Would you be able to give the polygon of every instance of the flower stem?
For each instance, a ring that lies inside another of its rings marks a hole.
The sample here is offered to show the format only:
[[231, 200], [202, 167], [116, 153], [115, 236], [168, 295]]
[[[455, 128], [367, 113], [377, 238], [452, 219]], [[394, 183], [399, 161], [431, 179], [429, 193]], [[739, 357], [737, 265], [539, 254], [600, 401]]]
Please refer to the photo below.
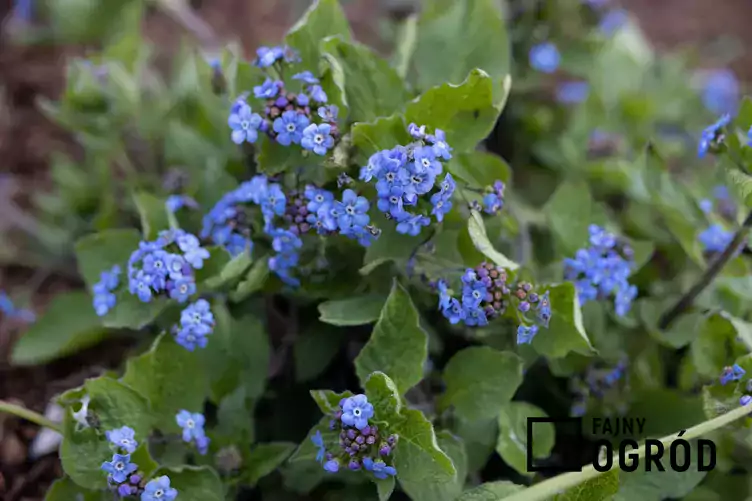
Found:
[[21, 406], [7, 402], [7, 401], [0, 400], [0, 412], [2, 412], [16, 416], [44, 427], [49, 428], [62, 434], [62, 429], [60, 425], [51, 421], [42, 415], [36, 412]]
[[[596, 477], [605, 472], [599, 472], [590, 464], [579, 472], [566, 473], [534, 485], [503, 499], [507, 501], [541, 501], [549, 499], [555, 495]], [[717, 417], [699, 424], [685, 431], [681, 436], [682, 440], [688, 440], [702, 436], [748, 415], [752, 412], [752, 403]], [[672, 434], [659, 440], [665, 447], [680, 438], [677, 434]], [[636, 452], [639, 459], [644, 458], [646, 450], [644, 443]], [[613, 470], [619, 463], [616, 453], [612, 462], [612, 466], [608, 471]]]
[[685, 293], [661, 318], [658, 324], [658, 328], [662, 330], [666, 329], [676, 318], [689, 308], [697, 297], [713, 280], [721, 271], [725, 265], [745, 244], [752, 226], [752, 210], [747, 216], [741, 226], [734, 235], [733, 239], [723, 252], [715, 259], [690, 290]]

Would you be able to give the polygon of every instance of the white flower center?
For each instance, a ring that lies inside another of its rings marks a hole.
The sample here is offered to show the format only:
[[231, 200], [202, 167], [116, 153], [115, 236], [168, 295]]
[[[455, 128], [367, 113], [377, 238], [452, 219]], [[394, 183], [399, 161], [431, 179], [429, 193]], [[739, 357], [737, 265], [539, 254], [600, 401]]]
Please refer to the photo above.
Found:
[[357, 408], [353, 410], [353, 415], [357, 417], [359, 417], [361, 414], [361, 410], [358, 408]]
[[161, 489], [159, 489], [154, 492], [154, 497], [157, 498], [162, 498], [164, 493], [165, 492]]
[[188, 419], [190, 420], [187, 420], [186, 425], [187, 428], [191, 428], [191, 429], [195, 427], [195, 423], [192, 419]]
[[322, 135], [320, 134], [318, 134], [314, 136], [314, 142], [318, 144], [319, 144], [323, 143], [324, 139]]
[[291, 123], [287, 124], [286, 128], [288, 132], [292, 132], [295, 131], [295, 125]]
[[250, 127], [250, 122], [246, 120], [242, 121], [241, 122], [241, 128], [244, 129], [249, 129]]
[[125, 466], [123, 462], [117, 462], [114, 466], [116, 470], [121, 471], [125, 468]]

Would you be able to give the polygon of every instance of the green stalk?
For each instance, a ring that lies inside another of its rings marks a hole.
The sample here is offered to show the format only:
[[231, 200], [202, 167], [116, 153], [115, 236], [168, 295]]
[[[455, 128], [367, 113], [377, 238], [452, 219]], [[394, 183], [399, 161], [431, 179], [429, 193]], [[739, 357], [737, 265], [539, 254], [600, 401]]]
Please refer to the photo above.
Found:
[[409, 71], [410, 64], [415, 48], [417, 37], [417, 29], [418, 17], [415, 13], [403, 20], [398, 27], [397, 39], [394, 57], [394, 66], [399, 76], [404, 79]]
[[62, 429], [60, 425], [51, 421], [42, 415], [36, 412], [21, 406], [7, 402], [7, 401], [0, 400], [0, 412], [2, 412], [13, 415], [34, 423], [40, 426], [49, 428], [62, 434]]
[[[547, 480], [504, 498], [504, 501], [543, 501], [591, 479], [595, 478], [606, 472], [599, 472], [590, 464], [581, 471], [563, 474]], [[725, 414], [699, 424], [689, 429], [680, 437], [675, 433], [659, 440], [664, 446], [668, 446], [677, 439], [688, 440], [701, 436], [720, 428], [748, 415], [752, 412], [752, 403]], [[639, 459], [644, 458], [646, 449], [644, 444], [636, 451]], [[618, 467], [618, 454], [615, 454], [610, 471]]]

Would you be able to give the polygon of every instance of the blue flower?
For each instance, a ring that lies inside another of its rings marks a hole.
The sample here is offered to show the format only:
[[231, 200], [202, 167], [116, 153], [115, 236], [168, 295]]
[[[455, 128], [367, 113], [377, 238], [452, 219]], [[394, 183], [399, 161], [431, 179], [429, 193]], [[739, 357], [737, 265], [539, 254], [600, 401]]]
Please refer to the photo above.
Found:
[[517, 344], [529, 344], [538, 332], [538, 325], [533, 325], [528, 327], [523, 325], [519, 325], [517, 331]]
[[301, 144], [302, 147], [315, 153], [322, 156], [326, 154], [327, 150], [333, 146], [334, 140], [330, 134], [331, 132], [331, 125], [327, 123], [322, 124], [310, 124], [304, 129]]
[[306, 94], [302, 93], [301, 93], [296, 96], [296, 98], [297, 104], [304, 107], [309, 105], [310, 101], [310, 99]]
[[418, 126], [414, 123], [410, 123], [408, 127], [408, 132], [414, 139], [421, 140], [425, 138], [426, 134], [426, 126], [424, 125]]
[[557, 99], [560, 103], [567, 104], [575, 104], [580, 103], [587, 99], [590, 89], [588, 82], [582, 81], [574, 81], [572, 82], [565, 82], [560, 84], [557, 88]]
[[440, 191], [432, 195], [430, 201], [432, 208], [431, 214], [435, 216], [438, 222], [442, 222], [444, 217], [451, 209], [453, 204], [451, 198], [451, 192], [450, 194]]
[[709, 199], [704, 199], [699, 202], [699, 206], [703, 213], [708, 214], [712, 212], [713, 208], [713, 201]]
[[139, 444], [134, 440], [135, 432], [132, 428], [125, 426], [121, 427], [121, 428], [108, 431], [105, 433], [106, 439], [110, 441], [110, 443], [130, 454], [134, 452]]
[[397, 223], [396, 230], [398, 233], [412, 236], [416, 236], [421, 233], [422, 227], [430, 226], [430, 219], [424, 215], [419, 214], [415, 215], [411, 215]]
[[334, 202], [338, 213], [337, 221], [338, 227], [342, 230], [346, 230], [352, 227], [363, 227], [369, 223], [369, 217], [367, 213], [369, 209], [369, 204], [366, 198], [358, 195], [352, 189], [345, 189], [342, 196], [342, 201]]
[[259, 86], [254, 86], [254, 96], [259, 99], [270, 99], [276, 97], [279, 93], [283, 85], [282, 81], [275, 81], [269, 78], [267, 78], [263, 84]]
[[414, 149], [415, 164], [419, 171], [431, 173], [434, 177], [440, 175], [443, 169], [441, 163], [437, 160], [437, 156], [433, 147], [427, 146], [419, 147]]
[[320, 431], [318, 429], [316, 433], [311, 438], [312, 443], [317, 447], [317, 451], [316, 460], [318, 462], [322, 462], [324, 458], [326, 453], [326, 449], [323, 438]]
[[740, 397], [739, 404], [743, 407], [752, 403], [752, 396], [748, 395], [744, 395]]
[[161, 476], [150, 481], [144, 486], [144, 491], [141, 495], [141, 501], [174, 501], [178, 494], [178, 491], [170, 486], [170, 479], [166, 476]]
[[384, 160], [384, 151], [379, 151], [369, 157], [368, 164], [360, 169], [359, 180], [366, 182], [370, 182], [374, 177], [378, 177], [381, 171]]
[[360, 394], [344, 399], [342, 406], [342, 413], [341, 420], [343, 424], [357, 428], [359, 430], [363, 430], [368, 424], [368, 420], [374, 416], [374, 409], [372, 404], [368, 402], [366, 395]]
[[497, 214], [502, 208], [504, 203], [502, 199], [495, 193], [488, 193], [484, 195], [482, 201], [483, 211], [491, 215]]
[[189, 442], [196, 440], [205, 436], [204, 426], [205, 422], [205, 419], [203, 415], [199, 413], [191, 413], [186, 410], [181, 410], [175, 417], [177, 423], [182, 429], [182, 437], [184, 442]]
[[488, 293], [488, 290], [483, 281], [475, 279], [475, 280], [463, 282], [462, 303], [466, 308], [476, 308], [485, 300]]
[[262, 68], [266, 68], [272, 66], [276, 62], [283, 59], [285, 54], [284, 48], [280, 47], [267, 47], [263, 46], [256, 49], [257, 57], [253, 64], [256, 66]]
[[726, 230], [719, 224], [713, 224], [699, 234], [698, 239], [706, 252], [723, 252], [733, 239], [733, 233]]
[[[552, 312], [551, 311], [550, 294], [547, 290], [543, 295], [541, 295], [537, 304], [537, 318], [545, 328], [548, 328]], [[617, 298], [617, 303], [619, 302]]]
[[310, 123], [309, 119], [303, 114], [291, 110], [285, 112], [279, 117], [274, 120], [273, 125], [273, 129], [277, 134], [276, 141], [284, 146], [288, 146], [291, 144], [299, 144], [303, 136], [303, 131]]
[[170, 195], [167, 199], [165, 203], [165, 207], [168, 212], [175, 213], [180, 209], [184, 207], [189, 207], [195, 209], [199, 207], [198, 203], [192, 198], [188, 196], [184, 195]]
[[302, 247], [302, 240], [294, 233], [291, 231], [277, 228], [270, 231], [269, 235], [273, 238], [272, 247], [277, 253], [294, 253]]
[[267, 186], [263, 193], [260, 196], [259, 203], [266, 218], [270, 218], [275, 215], [280, 216], [284, 215], [286, 204], [286, 196], [279, 184], [274, 183]]
[[115, 453], [113, 456], [111, 461], [105, 462], [101, 465], [101, 469], [108, 473], [111, 481], [117, 484], [125, 482], [130, 474], [134, 472], [138, 469], [138, 465], [130, 462], [130, 454], [123, 455]]
[[740, 85], [738, 80], [733, 72], [726, 69], [720, 69], [710, 72], [705, 78], [702, 93], [702, 100], [704, 105], [708, 110], [717, 115], [726, 114], [736, 114], [740, 99]]
[[450, 306], [451, 300], [451, 296], [448, 291], [447, 283], [443, 280], [439, 280], [437, 284], [437, 289], [439, 293], [439, 302], [438, 307], [440, 310]]
[[323, 465], [324, 470], [330, 473], [337, 473], [339, 470], [339, 461], [336, 459], [332, 459], [328, 461]]
[[181, 277], [170, 284], [169, 293], [169, 297], [176, 300], [180, 303], [184, 303], [192, 295], [196, 293], [196, 285], [192, 277]]
[[327, 106], [323, 106], [318, 108], [317, 113], [320, 118], [327, 122], [336, 122], [338, 115], [339, 108], [335, 105], [331, 105]]
[[327, 96], [320, 85], [313, 85], [309, 87], [308, 91], [310, 95], [313, 100], [319, 103], [326, 104], [328, 100]]
[[316, 84], [320, 81], [309, 71], [307, 70], [296, 74], [292, 76], [292, 79], [301, 81], [307, 84]]
[[251, 107], [245, 103], [238, 103], [237, 109], [228, 117], [228, 124], [232, 130], [231, 138], [233, 142], [239, 145], [246, 141], [250, 143], [255, 143], [258, 138], [258, 130], [262, 122], [261, 116], [253, 112]]
[[393, 186], [387, 196], [378, 198], [377, 206], [383, 213], [388, 213], [395, 218], [399, 218], [403, 216], [405, 212], [403, 206], [403, 197], [405, 190], [401, 187], [397, 186]]
[[389, 476], [396, 476], [396, 470], [394, 467], [386, 465], [385, 461], [379, 460], [373, 461], [373, 459], [369, 457], [365, 457], [363, 460], [363, 465], [367, 471], [373, 472], [375, 478], [382, 480], [387, 478]]
[[[100, 281], [93, 286], [93, 306], [98, 316], [102, 316], [106, 315], [108, 311], [114, 307], [116, 302], [116, 297], [112, 292], [119, 284], [119, 276], [121, 272], [120, 266], [115, 265], [109, 270], [105, 270], [100, 273]], [[10, 313], [8, 310], [7, 305], [3, 308], [3, 312], [7, 315], [11, 316], [16, 310], [10, 302]]]
[[466, 325], [471, 326], [476, 326], [480, 327], [484, 326], [488, 324], [488, 320], [484, 309], [479, 306], [474, 306], [471, 304], [466, 304], [463, 300], [463, 308], [465, 311], [464, 315], [465, 315], [464, 321]]
[[734, 381], [738, 381], [742, 379], [747, 372], [737, 364], [732, 365], [734, 366], [724, 368], [721, 375], [719, 379], [721, 385], [725, 385], [729, 382]]
[[176, 242], [178, 246], [183, 253], [184, 258], [193, 269], [201, 269], [203, 266], [203, 262], [211, 256], [207, 249], [201, 247], [200, 242], [196, 236], [186, 233], [176, 237]]
[[605, 251], [613, 248], [616, 244], [616, 237], [597, 225], [591, 224], [588, 229], [589, 233], [589, 241], [591, 245], [599, 250]]
[[318, 212], [323, 207], [327, 207], [333, 203], [334, 199], [334, 194], [330, 191], [312, 186], [309, 185], [305, 188], [304, 195], [308, 202], [306, 207], [309, 212], [314, 213]]
[[545, 73], [552, 73], [556, 71], [560, 63], [560, 55], [558, 49], [553, 43], [545, 42], [532, 47], [529, 54], [530, 65], [536, 70]]
[[714, 144], [719, 138], [722, 131], [731, 121], [731, 117], [729, 114], [725, 114], [718, 119], [715, 123], [703, 130], [698, 146], [698, 157], [703, 158]]
[[432, 148], [437, 158], [448, 160], [452, 158], [451, 153], [452, 149], [446, 141], [445, 132], [440, 129], [436, 129], [434, 135], [426, 135], [426, 141], [433, 146]]
[[599, 24], [599, 28], [602, 33], [607, 36], [611, 36], [629, 21], [629, 15], [624, 9], [615, 9], [606, 14], [601, 20]]
[[208, 300], [200, 299], [185, 308], [181, 313], [180, 320], [180, 326], [174, 328], [177, 343], [190, 351], [194, 351], [196, 347], [204, 348], [208, 342], [207, 336], [212, 334], [215, 322]]
[[450, 298], [449, 303], [445, 305], [442, 309], [442, 313], [444, 317], [448, 319], [451, 324], [456, 324], [465, 319], [466, 315], [465, 309], [463, 308], [461, 303], [455, 298]]

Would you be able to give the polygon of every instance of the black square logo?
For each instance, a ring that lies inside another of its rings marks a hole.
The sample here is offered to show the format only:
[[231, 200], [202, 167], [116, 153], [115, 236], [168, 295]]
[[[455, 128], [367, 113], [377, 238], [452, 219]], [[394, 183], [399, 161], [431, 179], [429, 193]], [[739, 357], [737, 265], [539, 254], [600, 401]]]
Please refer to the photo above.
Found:
[[[527, 448], [526, 452], [527, 468], [528, 472], [537, 472], [547, 474], [556, 474], [570, 472], [580, 472], [583, 466], [582, 459], [583, 449], [587, 446], [583, 435], [582, 418], [577, 417], [571, 418], [532, 417], [527, 419]], [[533, 446], [534, 426], [540, 423], [551, 423], [556, 429], [558, 442], [560, 436], [564, 437], [567, 444], [563, 456], [558, 459], [555, 464], [538, 465], [534, 464]]]

